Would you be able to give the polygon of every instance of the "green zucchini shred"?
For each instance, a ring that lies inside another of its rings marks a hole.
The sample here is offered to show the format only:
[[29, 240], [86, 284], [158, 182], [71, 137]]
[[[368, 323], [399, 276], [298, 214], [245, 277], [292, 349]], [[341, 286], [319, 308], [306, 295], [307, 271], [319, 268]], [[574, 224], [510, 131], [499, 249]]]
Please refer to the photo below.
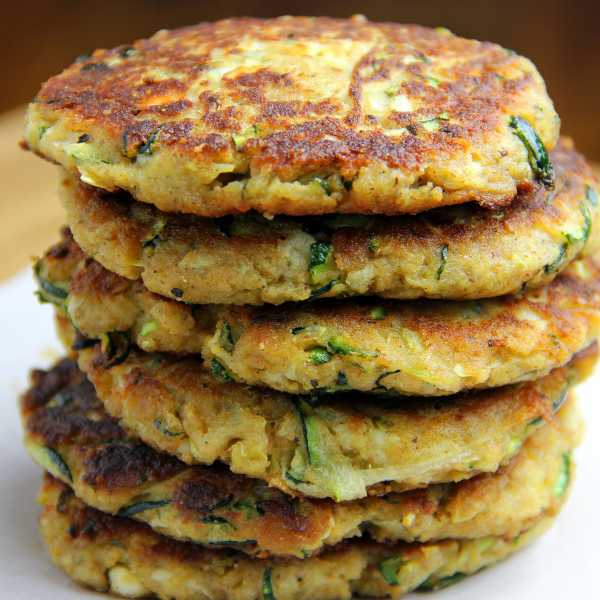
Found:
[[310, 298], [313, 299], [329, 292], [338, 283], [338, 279], [333, 279], [321, 287], [313, 290], [311, 293]]
[[106, 333], [100, 336], [101, 350], [104, 356], [105, 362], [105, 366], [109, 368], [115, 366], [124, 362], [130, 353], [131, 345], [129, 334], [126, 332], [115, 331]]
[[147, 321], [142, 327], [140, 331], [140, 335], [141, 337], [145, 337], [157, 329], [158, 325], [157, 325], [156, 321], [152, 320], [151, 321]]
[[148, 137], [146, 141], [141, 144], [138, 148], [137, 153], [145, 155], [150, 155], [154, 152], [152, 148], [157, 139], [160, 132], [160, 128], [155, 129]]
[[461, 572], [457, 572], [452, 575], [444, 577], [440, 579], [436, 580], [429, 578], [418, 587], [416, 591], [435, 591], [446, 588], [465, 579], [467, 575]]
[[387, 390], [387, 388], [382, 384], [382, 380], [387, 377], [398, 373], [402, 371], [398, 368], [397, 370], [385, 372], [378, 377], [375, 382], [375, 389], [380, 389]]
[[338, 336], [334, 336], [327, 341], [327, 348], [330, 353], [344, 356], [349, 355], [354, 355], [362, 357], [371, 358], [377, 357], [380, 354], [377, 352], [361, 350], [352, 346], [344, 339]]
[[306, 329], [306, 327], [304, 326], [298, 326], [291, 329], [291, 333], [292, 335], [296, 335], [300, 333]]
[[331, 243], [325, 242], [314, 242], [310, 247], [309, 270], [311, 285], [319, 285], [323, 283], [328, 273], [335, 268], [333, 261], [333, 248]]
[[569, 244], [567, 243], [563, 243], [560, 248], [559, 253], [557, 257], [553, 262], [548, 264], [544, 266], [544, 274], [551, 274], [557, 272], [566, 258]]
[[121, 508], [117, 513], [117, 516], [128, 518], [145, 511], [157, 509], [169, 505], [171, 501], [167, 499], [166, 500], [148, 501], [142, 501], [131, 504]]
[[153, 422], [154, 427], [161, 433], [168, 437], [178, 437], [183, 435], [183, 432], [176, 432], [169, 429], [165, 426], [161, 419], [156, 418]]
[[598, 206], [599, 200], [598, 194], [595, 188], [589, 185], [586, 185], [586, 198], [591, 205], [594, 206]]
[[235, 346], [235, 342], [230, 324], [226, 322], [224, 322], [221, 328], [220, 335], [220, 344], [223, 349], [229, 353], [231, 353]]
[[535, 176], [546, 188], [551, 189], [554, 187], [554, 169], [549, 157], [546, 149], [542, 141], [529, 122], [522, 117], [512, 115], [509, 121], [509, 126], [514, 130], [514, 134], [518, 137], [525, 147], [527, 151], [529, 164]]
[[37, 262], [34, 268], [34, 276], [39, 287], [38, 298], [43, 302], [48, 302], [62, 307], [68, 297], [68, 289], [59, 286], [41, 275], [41, 262]]
[[272, 577], [272, 569], [269, 567], [263, 571], [262, 577], [261, 592], [263, 600], [276, 600], [276, 598], [273, 590]]
[[562, 497], [568, 489], [571, 477], [571, 456], [569, 452], [565, 452], [562, 456], [561, 470], [557, 479], [554, 485], [553, 492], [556, 497]]
[[378, 566], [380, 573], [387, 584], [394, 586], [399, 585], [398, 572], [404, 561], [401, 556], [394, 556], [381, 561]]
[[202, 523], [214, 525], [226, 525], [232, 527], [234, 526], [226, 519], [222, 517], [214, 515], [209, 515], [201, 519]]
[[446, 244], [441, 247], [440, 252], [440, 264], [437, 270], [436, 274], [436, 278], [439, 282], [445, 269], [448, 260], [449, 248], [448, 244]]
[[234, 381], [234, 379], [229, 372], [219, 360], [214, 357], [211, 361], [211, 373], [218, 379], [224, 382], [230, 382]]
[[62, 457], [55, 449], [48, 447], [45, 448], [50, 460], [57, 468], [61, 475], [63, 475], [69, 482], [73, 481], [72, 473], [67, 463]]

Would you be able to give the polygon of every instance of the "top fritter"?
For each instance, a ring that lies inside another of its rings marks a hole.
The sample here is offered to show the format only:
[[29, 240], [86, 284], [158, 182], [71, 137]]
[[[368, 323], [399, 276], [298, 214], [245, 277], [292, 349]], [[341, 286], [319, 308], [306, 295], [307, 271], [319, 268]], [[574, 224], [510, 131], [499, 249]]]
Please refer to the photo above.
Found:
[[255, 210], [265, 214], [309, 215], [331, 213], [402, 214], [473, 200], [488, 206], [508, 205], [518, 191], [539, 183], [551, 187], [554, 174], [546, 153], [558, 140], [559, 120], [538, 71], [530, 61], [494, 44], [462, 39], [445, 30], [392, 24], [373, 24], [360, 17], [346, 19], [284, 17], [272, 20], [234, 19], [158, 33], [151, 38], [82, 58], [45, 84], [28, 111], [26, 143], [31, 149], [81, 175], [84, 182], [107, 190], [124, 189], [161, 209], [213, 217]]

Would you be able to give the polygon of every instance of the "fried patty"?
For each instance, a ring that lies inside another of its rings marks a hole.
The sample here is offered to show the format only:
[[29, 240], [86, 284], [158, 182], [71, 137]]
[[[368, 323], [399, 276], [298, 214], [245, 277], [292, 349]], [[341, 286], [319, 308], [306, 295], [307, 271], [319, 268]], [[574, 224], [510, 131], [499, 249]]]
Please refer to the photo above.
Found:
[[423, 490], [336, 504], [332, 501], [295, 498], [268, 486], [265, 482], [231, 474], [221, 467], [188, 466], [166, 454], [155, 451], [127, 434], [105, 411], [92, 386], [72, 360], [65, 359], [49, 372], [37, 371], [33, 373], [34, 385], [21, 401], [26, 446], [35, 461], [71, 487], [79, 498], [98, 510], [143, 521], [159, 532], [174, 538], [212, 546], [231, 546], [258, 556], [280, 555], [304, 558], [348, 538], [370, 533], [379, 541], [429, 541], [451, 537], [478, 538], [490, 535], [515, 536], [546, 512], [556, 510], [567, 490], [571, 472], [570, 454], [579, 437], [581, 422], [572, 402], [562, 409], [552, 425], [539, 428], [525, 443], [511, 463], [495, 474], [480, 475], [462, 483], [432, 486]]
[[534, 379], [567, 362], [577, 352], [591, 344], [600, 334], [600, 260], [592, 256], [573, 262], [547, 286], [513, 296], [464, 302], [425, 301], [399, 302], [372, 299], [328, 300], [310, 303], [260, 307], [223, 305], [188, 305], [148, 292], [139, 281], [132, 282], [112, 273], [84, 255], [68, 235], [35, 266], [42, 299], [53, 302], [81, 333], [90, 338], [125, 337], [147, 351], [200, 353], [217, 377], [304, 395], [344, 390], [440, 396], [471, 389], [493, 387]]
[[510, 461], [524, 443], [563, 404], [570, 386], [589, 375], [597, 358], [592, 350], [537, 382], [443, 399], [382, 398], [378, 403], [357, 394], [306, 400], [269, 391], [216, 381], [194, 361], [133, 351], [119, 363], [108, 367], [98, 346], [79, 351], [79, 364], [95, 388], [107, 412], [147, 444], [191, 464], [227, 463], [232, 472], [263, 480], [289, 494], [334, 499], [341, 501], [424, 487], [432, 483], [455, 482], [486, 472], [493, 472]]
[[196, 600], [200, 598], [217, 598], [224, 600], [348, 600], [353, 596], [397, 599], [408, 591], [440, 589], [505, 558], [529, 544], [551, 526], [555, 511], [541, 517], [526, 531], [515, 537], [490, 536], [474, 540], [446, 540], [438, 542], [388, 545], [364, 541], [354, 541], [339, 545], [320, 555], [304, 559], [255, 559], [232, 550], [215, 550], [169, 539], [132, 520], [107, 515], [87, 506], [73, 495], [67, 486], [47, 475], [38, 500], [42, 506], [41, 530], [44, 541], [55, 564], [76, 581], [94, 589], [130, 598], [157, 597], [178, 600]]
[[86, 183], [107, 190], [123, 189], [167, 212], [182, 212], [212, 217], [255, 211], [268, 215], [301, 215], [335, 213], [387, 214], [414, 213], [431, 208], [473, 200], [487, 206], [508, 205], [520, 189], [553, 184], [553, 170], [546, 151], [556, 146], [560, 123], [539, 72], [529, 60], [496, 45], [457, 37], [446, 30], [385, 23], [373, 24], [360, 17], [345, 19], [286, 17], [271, 20], [234, 19], [157, 33], [152, 38], [85, 56], [45, 83], [28, 110], [25, 143], [29, 148], [80, 176]]
[[577, 256], [600, 249], [600, 212], [596, 179], [581, 155], [576, 153], [570, 140], [563, 140], [551, 156], [556, 170], [556, 187], [552, 192], [539, 187], [533, 192], [520, 194], [508, 208], [492, 211], [470, 205], [433, 210], [416, 217], [369, 217], [354, 215], [297, 219], [281, 217], [270, 221], [256, 214], [218, 219], [168, 214], [133, 200], [128, 194], [110, 194], [81, 183], [73, 175], [64, 174], [61, 190], [70, 229], [83, 250], [109, 270], [131, 279], [141, 278], [148, 290], [172, 298], [174, 288], [187, 303], [250, 304], [275, 304], [321, 297], [372, 295], [401, 299], [414, 298], [476, 299], [518, 292], [524, 287], [534, 288], [548, 283]]

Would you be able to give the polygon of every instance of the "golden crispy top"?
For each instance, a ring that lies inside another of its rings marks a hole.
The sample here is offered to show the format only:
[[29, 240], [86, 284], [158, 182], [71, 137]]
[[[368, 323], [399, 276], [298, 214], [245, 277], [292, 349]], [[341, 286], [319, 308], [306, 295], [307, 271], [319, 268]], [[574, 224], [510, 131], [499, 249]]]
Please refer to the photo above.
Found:
[[[557, 118], [539, 74], [530, 61], [495, 44], [463, 39], [442, 28], [367, 22], [363, 17], [340, 20], [327, 18], [283, 17], [271, 20], [237, 19], [202, 24], [171, 31], [160, 31], [151, 38], [81, 58], [43, 86], [31, 108], [30, 119], [48, 126], [58, 119], [67, 119], [83, 140], [93, 144], [101, 129], [103, 140], [97, 146], [114, 145], [126, 160], [145, 162], [166, 154], [190, 160], [202, 169], [202, 182], [225, 184], [250, 174], [269, 173], [286, 182], [319, 173], [326, 193], [344, 195], [362, 167], [380, 163], [383, 168], [422, 172], [431, 162], [470, 152], [474, 161], [493, 136], [499, 153], [526, 155], [509, 124], [514, 114], [528, 121], [549, 149], [555, 145], [558, 133]], [[496, 203], [508, 200], [491, 180], [487, 191], [479, 189], [478, 200]], [[43, 154], [61, 162], [43, 143], [38, 143], [29, 132], [26, 143]], [[219, 211], [213, 206], [197, 211], [210, 217]], [[98, 161], [112, 162], [113, 157], [98, 156]], [[523, 179], [516, 184], [528, 186], [531, 182]], [[326, 179], [334, 172], [338, 180]]]

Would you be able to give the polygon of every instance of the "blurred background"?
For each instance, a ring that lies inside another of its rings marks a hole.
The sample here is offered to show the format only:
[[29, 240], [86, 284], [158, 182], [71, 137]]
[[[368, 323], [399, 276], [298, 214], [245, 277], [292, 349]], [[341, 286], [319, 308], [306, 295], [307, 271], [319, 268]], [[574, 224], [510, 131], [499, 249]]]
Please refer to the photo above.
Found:
[[[54, 238], [60, 211], [52, 194], [54, 169], [16, 149], [21, 127], [23, 105], [35, 95], [41, 82], [59, 71], [77, 56], [99, 47], [110, 47], [150, 35], [159, 28], [170, 28], [202, 21], [242, 15], [266, 17], [284, 14], [306, 14], [340, 16], [362, 13], [373, 20], [386, 20], [435, 26], [443, 25], [460, 35], [497, 42], [531, 58], [543, 75], [563, 121], [563, 131], [576, 139], [577, 145], [589, 158], [600, 162], [600, 79], [597, 72], [600, 59], [600, 2], [591, 0], [496, 0], [490, 1], [408, 0], [231, 0], [224, 2], [193, 0], [45, 0], [31, 0], [3, 6], [3, 32], [0, 38], [0, 74], [4, 83], [0, 101], [0, 172], [6, 193], [0, 197], [0, 219], [4, 241], [0, 241], [0, 278], [13, 271], [23, 263], [22, 247], [38, 253]], [[9, 242], [11, 246], [8, 253], [3, 250]]]

